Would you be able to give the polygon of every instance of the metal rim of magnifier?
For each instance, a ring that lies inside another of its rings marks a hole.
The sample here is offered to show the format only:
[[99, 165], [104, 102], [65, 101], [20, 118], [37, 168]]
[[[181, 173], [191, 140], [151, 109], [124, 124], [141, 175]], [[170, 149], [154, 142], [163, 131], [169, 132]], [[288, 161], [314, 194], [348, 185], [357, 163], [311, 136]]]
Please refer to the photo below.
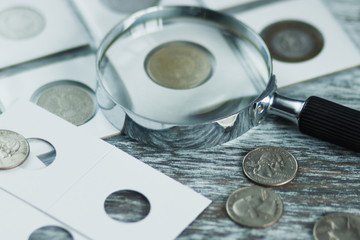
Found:
[[[105, 36], [98, 49], [96, 59], [96, 68], [98, 81], [97, 94], [97, 98], [99, 105], [107, 119], [117, 128], [132, 138], [144, 143], [163, 148], [201, 148], [214, 146], [231, 140], [236, 138], [261, 122], [269, 109], [271, 104], [271, 99], [277, 88], [275, 78], [272, 73], [272, 61], [269, 51], [261, 37], [253, 30], [235, 18], [218, 12], [203, 8], [198, 7], [178, 6], [156, 6], [136, 12], [118, 24]], [[222, 118], [201, 123], [191, 124], [176, 124], [169, 122], [163, 122], [147, 118], [131, 111], [120, 104], [114, 99], [104, 86], [104, 80], [101, 73], [101, 65], [107, 51], [114, 41], [115, 41], [133, 27], [153, 19], [174, 18], [181, 18], [194, 18], [208, 21], [214, 24], [219, 25], [236, 34], [245, 37], [250, 43], [256, 47], [266, 63], [269, 77], [266, 89], [245, 108]]]

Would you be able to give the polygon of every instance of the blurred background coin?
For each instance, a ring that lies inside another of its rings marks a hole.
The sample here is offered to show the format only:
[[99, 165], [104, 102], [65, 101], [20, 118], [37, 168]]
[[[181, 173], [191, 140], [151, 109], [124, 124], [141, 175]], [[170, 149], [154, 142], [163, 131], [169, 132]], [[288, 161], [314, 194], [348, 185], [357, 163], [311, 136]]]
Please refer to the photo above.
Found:
[[232, 220], [239, 224], [243, 226], [255, 228], [265, 228], [270, 226], [278, 222], [282, 215], [283, 211], [283, 203], [279, 196], [274, 192], [272, 190], [261, 187], [256, 186], [247, 187], [241, 188], [232, 193], [228, 199], [226, 205], [226, 209], [229, 216]]
[[360, 240], [360, 217], [352, 214], [344, 213], [333, 213], [324, 216], [314, 225], [313, 233], [315, 240]]
[[14, 168], [22, 164], [27, 158], [29, 154], [30, 150], [29, 145], [26, 139], [21, 135], [15, 132], [8, 130], [0, 130], [0, 169], [2, 170]]
[[313, 26], [307, 23], [299, 21], [289, 20], [287, 21], [281, 21], [270, 25], [263, 30], [261, 34], [269, 49], [272, 57], [280, 61], [289, 62], [299, 62], [308, 60], [318, 55], [321, 51], [324, 45], [324, 39], [321, 33]]
[[294, 179], [296, 175], [298, 168], [298, 164], [296, 158], [290, 153], [284, 149], [277, 147], [267, 146], [263, 146], [255, 149], [251, 151], [244, 157], [242, 165], [244, 173], [249, 179], [258, 184], [266, 186], [279, 186], [288, 183]]

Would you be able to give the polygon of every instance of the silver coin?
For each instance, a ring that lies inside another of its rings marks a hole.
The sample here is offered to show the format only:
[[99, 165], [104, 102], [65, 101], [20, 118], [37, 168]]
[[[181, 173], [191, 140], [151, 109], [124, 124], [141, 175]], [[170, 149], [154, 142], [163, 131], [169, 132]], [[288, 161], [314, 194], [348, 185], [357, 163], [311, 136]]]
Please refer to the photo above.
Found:
[[308, 60], [316, 56], [320, 53], [323, 48], [324, 44], [324, 39], [320, 31], [313, 26], [304, 22], [296, 21], [290, 20], [292, 21], [283, 21], [272, 24], [265, 28], [261, 33], [261, 35], [266, 43], [268, 47], [273, 58], [281, 61], [290, 62], [299, 62]]
[[313, 233], [315, 240], [360, 240], [360, 217], [355, 215], [344, 213], [333, 213], [324, 216], [314, 225]]
[[241, 188], [232, 193], [228, 199], [226, 203], [226, 209], [229, 216], [232, 220], [239, 224], [243, 226], [255, 228], [265, 228], [270, 226], [278, 222], [282, 215], [283, 211], [283, 203], [279, 196], [274, 192], [269, 189], [261, 187], [256, 186], [247, 187]]
[[212, 56], [208, 50], [199, 45], [188, 42], [177, 41], [175, 42], [170, 42], [159, 46], [149, 53], [145, 61], [145, 67], [148, 74], [152, 80], [162, 86], [173, 89], [188, 89], [196, 87], [202, 84], [209, 79], [212, 73], [213, 63], [214, 62]]
[[159, 2], [159, 0], [130, 0], [132, 1], [126, 0], [100, 0], [108, 9], [121, 13], [131, 13], [137, 11], [141, 9], [147, 8], [151, 6], [157, 5]]
[[62, 118], [77, 126], [81, 125], [85, 123], [91, 119], [95, 113], [96, 109], [96, 103], [93, 94], [87, 89], [81, 85], [73, 84], [70, 82], [65, 81], [57, 84], [51, 84], [48, 86], [43, 87], [38, 96], [36, 100], [35, 99], [36, 104]]
[[30, 149], [27, 140], [21, 135], [15, 132], [8, 130], [0, 130], [0, 169], [2, 170], [11, 169], [16, 167], [22, 164], [28, 157]]
[[45, 226], [38, 229], [31, 233], [31, 234], [28, 239], [29, 240], [47, 240], [51, 239], [56, 240], [72, 240], [74, 239], [71, 233], [67, 230], [61, 227], [57, 226], [53, 226], [49, 225], [50, 226]]
[[26, 7], [12, 7], [0, 12], [0, 35], [6, 38], [16, 40], [26, 39], [34, 37], [41, 33], [45, 27], [45, 19], [40, 13], [33, 9]]
[[248, 178], [256, 183], [266, 186], [279, 186], [288, 183], [294, 179], [296, 175], [298, 168], [298, 164], [296, 158], [292, 154], [285, 150], [281, 148], [269, 146], [263, 146], [255, 149], [251, 151], [244, 157], [242, 165], [244, 173]]

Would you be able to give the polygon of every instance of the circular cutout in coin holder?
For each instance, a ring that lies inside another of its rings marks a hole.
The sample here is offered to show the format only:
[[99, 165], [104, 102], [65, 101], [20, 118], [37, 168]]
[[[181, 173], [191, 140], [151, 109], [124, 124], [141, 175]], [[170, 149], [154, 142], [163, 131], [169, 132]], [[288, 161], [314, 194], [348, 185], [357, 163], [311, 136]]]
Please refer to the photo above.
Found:
[[31, 233], [28, 240], [47, 240], [51, 239], [62, 240], [74, 240], [74, 239], [71, 233], [65, 229], [61, 227], [57, 226], [45, 226], [38, 229]]
[[159, 4], [159, 0], [130, 0], [132, 1], [126, 0], [98, 0], [109, 9], [116, 12], [121, 13], [130, 13], [146, 8]]
[[109, 195], [106, 199], [104, 203], [104, 207], [105, 211], [109, 217], [120, 222], [132, 223], [137, 222], [145, 218], [149, 214], [150, 210], [150, 203], [148, 199], [142, 194], [136, 191], [130, 190], [119, 190]]
[[30, 146], [30, 155], [28, 161], [24, 162], [25, 163], [20, 166], [25, 169], [32, 170], [42, 169], [48, 166], [53, 163], [56, 158], [56, 150], [54, 146], [49, 142], [43, 139], [39, 138], [28, 138], [27, 140]]
[[17, 7], [12, 7], [4, 10], [0, 12], [0, 35], [8, 39], [15, 40], [20, 40], [32, 38], [40, 34], [44, 30], [46, 23], [45, 19], [39, 12], [34, 9], [30, 8], [26, 6], [15, 6]]
[[96, 104], [95, 95], [92, 89], [85, 85], [81, 83], [75, 81], [69, 80], [61, 80], [59, 81], [51, 82], [37, 89], [31, 98], [31, 101], [35, 103], [41, 107], [58, 116], [77, 126], [79, 126], [89, 121], [95, 114], [97, 109]]
[[156, 83], [164, 87], [174, 89], [190, 89], [199, 86], [208, 80], [212, 75], [214, 64], [214, 57], [206, 48], [196, 43], [183, 41], [172, 41], [160, 45], [148, 53], [144, 64], [145, 70], [149, 77]]

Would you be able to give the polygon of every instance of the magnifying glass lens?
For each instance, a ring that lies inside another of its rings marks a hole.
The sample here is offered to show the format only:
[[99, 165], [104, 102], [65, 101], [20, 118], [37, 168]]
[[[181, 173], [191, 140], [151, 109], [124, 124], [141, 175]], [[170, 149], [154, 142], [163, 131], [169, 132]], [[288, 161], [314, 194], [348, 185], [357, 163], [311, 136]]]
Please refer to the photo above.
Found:
[[120, 32], [119, 36], [107, 49], [100, 63], [102, 83], [107, 92], [112, 96], [113, 100], [130, 112], [155, 121], [177, 124], [195, 124], [222, 119], [244, 109], [262, 93], [266, 87], [270, 77], [268, 63], [255, 45], [239, 31], [211, 20], [184, 16], [162, 15], [155, 16], [139, 19], [128, 28]]

